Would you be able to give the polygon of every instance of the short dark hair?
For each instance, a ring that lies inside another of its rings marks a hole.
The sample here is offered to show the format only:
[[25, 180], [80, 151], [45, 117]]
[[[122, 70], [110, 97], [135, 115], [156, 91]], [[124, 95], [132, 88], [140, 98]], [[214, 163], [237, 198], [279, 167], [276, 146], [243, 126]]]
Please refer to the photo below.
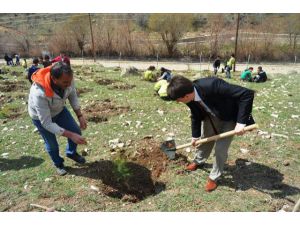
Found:
[[33, 64], [38, 64], [39, 63], [39, 59], [37, 58], [33, 58]]
[[169, 84], [167, 90], [168, 97], [172, 100], [176, 100], [179, 98], [183, 97], [187, 94], [192, 93], [194, 90], [194, 86], [192, 82], [192, 81], [185, 77], [177, 75], [178, 76], [173, 76], [173, 78], [171, 79]]
[[69, 75], [73, 75], [73, 72], [70, 66], [67, 64], [63, 62], [58, 62], [54, 64], [51, 68], [50, 72], [51, 76], [52, 76], [57, 79], [58, 79], [64, 74]]
[[235, 57], [235, 54], [231, 54], [232, 57]]
[[258, 66], [258, 69], [261, 70], [262, 70], [262, 66]]
[[49, 60], [50, 58], [50, 56], [49, 55], [45, 55], [44, 58], [45, 60]]
[[155, 70], [155, 66], [150, 66], [149, 65], [148, 70], [154, 71], [152, 70]]
[[250, 70], [252, 69], [253, 71], [253, 67], [249, 67], [249, 71]]

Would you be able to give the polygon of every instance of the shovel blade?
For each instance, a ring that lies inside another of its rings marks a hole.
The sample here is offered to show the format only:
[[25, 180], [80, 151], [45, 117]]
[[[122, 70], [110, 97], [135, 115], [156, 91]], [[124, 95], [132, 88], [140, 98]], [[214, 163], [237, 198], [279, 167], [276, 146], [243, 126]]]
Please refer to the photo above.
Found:
[[168, 158], [172, 160], [175, 159], [176, 148], [175, 141], [173, 140], [169, 140], [164, 142], [161, 144], [161, 150], [166, 154]]

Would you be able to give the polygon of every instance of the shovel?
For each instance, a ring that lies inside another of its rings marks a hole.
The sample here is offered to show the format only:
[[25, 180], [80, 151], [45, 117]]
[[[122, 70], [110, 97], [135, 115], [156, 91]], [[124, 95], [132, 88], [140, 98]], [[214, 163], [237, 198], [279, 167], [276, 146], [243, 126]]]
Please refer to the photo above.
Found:
[[[182, 145], [176, 146], [175, 141], [176, 140], [170, 140], [163, 142], [161, 145], [161, 150], [167, 155], [170, 160], [175, 159], [175, 154], [176, 150], [184, 148], [191, 146], [191, 143], [184, 144]], [[228, 137], [233, 136], [236, 134], [234, 129], [230, 131], [226, 132], [216, 135], [206, 138], [201, 139], [196, 142], [196, 145], [198, 145], [209, 142]], [[252, 124], [254, 125], [246, 126], [244, 129], [244, 131], [250, 131], [258, 128], [258, 125], [256, 124]]]

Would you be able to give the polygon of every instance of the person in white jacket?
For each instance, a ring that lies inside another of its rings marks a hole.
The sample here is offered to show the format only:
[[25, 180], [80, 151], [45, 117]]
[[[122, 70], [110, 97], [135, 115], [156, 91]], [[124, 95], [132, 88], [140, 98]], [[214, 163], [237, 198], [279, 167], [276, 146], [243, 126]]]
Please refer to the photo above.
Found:
[[[70, 66], [63, 62], [59, 62], [50, 67], [42, 68], [32, 75], [32, 79], [33, 83], [30, 90], [28, 105], [28, 111], [33, 123], [37, 128], [45, 143], [45, 147], [53, 162], [59, 175], [65, 175], [67, 172], [64, 166], [64, 159], [59, 154], [59, 146], [57, 142], [56, 135], [64, 136], [68, 138], [68, 143], [66, 147], [66, 156], [81, 164], [85, 163], [85, 158], [79, 155], [76, 151], [78, 144], [87, 144], [86, 139], [81, 136], [81, 129], [86, 129], [87, 123], [80, 109], [80, 105], [77, 96], [73, 78], [73, 72], [70, 67]], [[67, 98], [76, 115], [80, 125], [80, 128], [65, 105]]]

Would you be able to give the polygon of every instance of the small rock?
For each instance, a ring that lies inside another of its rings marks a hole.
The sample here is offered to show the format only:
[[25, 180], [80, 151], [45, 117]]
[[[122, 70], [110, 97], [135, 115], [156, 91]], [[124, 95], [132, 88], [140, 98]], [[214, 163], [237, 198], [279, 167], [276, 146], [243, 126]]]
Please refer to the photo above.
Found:
[[291, 115], [291, 118], [296, 119], [300, 118], [299, 117], [299, 115]]
[[164, 111], [160, 110], [157, 110], [158, 114], [161, 116], [163, 116], [164, 115]]
[[35, 133], [38, 132], [38, 129], [36, 128], [31, 132]]
[[122, 148], [126, 145], [123, 143], [118, 143], [117, 146], [118, 148]]
[[191, 148], [189, 147], [184, 150], [189, 153], [190, 151], [191, 153]]
[[268, 132], [260, 130], [259, 131], [258, 129], [257, 134], [262, 136], [263, 135], [267, 135], [268, 133]]
[[278, 118], [278, 114], [271, 114], [272, 117], [277, 118]]
[[49, 182], [53, 179], [51, 178], [47, 178], [46, 177], [45, 182]]
[[249, 166], [253, 163], [248, 161], [246, 162], [245, 163], [246, 166]]
[[91, 184], [90, 189], [97, 192], [99, 191], [99, 188], [93, 185], [92, 186]]
[[166, 128], [162, 128], [162, 131], [165, 132], [168, 130]]
[[119, 143], [121, 141], [117, 138], [115, 139], [109, 140], [109, 145], [113, 145], [114, 144], [115, 145]]
[[86, 147], [81, 153], [82, 156], [87, 156], [89, 151], [88, 147], [87, 149]]
[[286, 160], [283, 162], [284, 167], [285, 166], [289, 166], [290, 164], [290, 162]]
[[246, 154], [250, 151], [248, 149], [242, 148], [239, 150], [244, 154]]
[[10, 154], [8, 153], [3, 153], [0, 155], [4, 158], [5, 158]]
[[2, 131], [7, 131], [9, 129], [6, 127], [4, 127]]
[[144, 139], [152, 139], [153, 137], [153, 135], [147, 135], [142, 138]]

